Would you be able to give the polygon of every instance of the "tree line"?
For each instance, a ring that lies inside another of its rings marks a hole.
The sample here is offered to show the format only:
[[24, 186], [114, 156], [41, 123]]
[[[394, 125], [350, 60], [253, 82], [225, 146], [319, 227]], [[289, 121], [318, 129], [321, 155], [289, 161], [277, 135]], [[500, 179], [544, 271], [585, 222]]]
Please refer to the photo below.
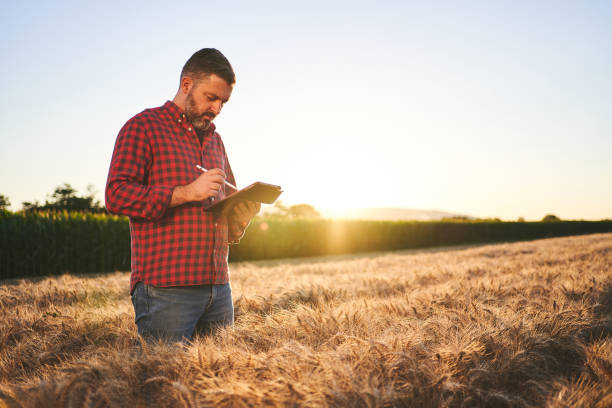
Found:
[[[94, 186], [90, 184], [87, 188], [87, 194], [83, 195], [78, 195], [76, 190], [68, 183], [63, 183], [54, 190], [43, 203], [36, 201], [23, 201], [21, 212], [27, 213], [38, 212], [80, 212], [98, 214], [102, 214], [107, 212], [105, 206], [94, 198], [96, 193]], [[282, 201], [277, 201], [273, 206], [266, 210], [264, 215], [268, 216], [284, 218], [315, 219], [321, 218], [320, 214], [311, 204], [299, 204], [287, 206], [282, 203]], [[11, 204], [7, 196], [0, 194], [0, 211], [7, 211]], [[540, 220], [543, 222], [558, 222], [562, 219], [553, 214], [547, 214]], [[442, 218], [442, 221], [453, 221], [468, 220], [467, 217]], [[517, 222], [525, 222], [524, 217], [519, 217]], [[501, 222], [501, 219], [497, 218], [491, 220]]]
[[[38, 201], [39, 200], [22, 202], [22, 207], [21, 212], [27, 213], [36, 212], [45, 212], [49, 211], [54, 212], [73, 211], [91, 213], [105, 213], [106, 209], [99, 201], [95, 199], [95, 189], [92, 184], [87, 187], [88, 193], [84, 195], [78, 195], [77, 190], [68, 183], [64, 183], [56, 188], [48, 197], [43, 204]], [[7, 196], [0, 194], [0, 210], [7, 211], [11, 204]]]

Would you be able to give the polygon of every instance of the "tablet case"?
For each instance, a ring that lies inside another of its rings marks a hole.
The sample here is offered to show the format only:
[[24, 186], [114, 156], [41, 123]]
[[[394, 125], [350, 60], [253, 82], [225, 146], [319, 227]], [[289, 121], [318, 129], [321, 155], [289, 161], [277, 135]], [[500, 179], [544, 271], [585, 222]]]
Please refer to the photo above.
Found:
[[283, 191], [280, 186], [270, 184], [261, 182], [256, 182], [236, 192], [213, 204], [207, 208], [207, 211], [222, 212], [227, 208], [232, 206], [241, 201], [253, 201], [268, 204], [274, 203], [278, 197]]

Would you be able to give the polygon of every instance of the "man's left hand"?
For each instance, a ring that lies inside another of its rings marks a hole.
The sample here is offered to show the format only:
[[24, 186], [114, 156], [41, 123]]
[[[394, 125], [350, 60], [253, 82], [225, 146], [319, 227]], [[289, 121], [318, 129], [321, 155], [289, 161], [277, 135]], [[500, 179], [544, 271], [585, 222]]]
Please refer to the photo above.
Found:
[[260, 210], [261, 204], [257, 202], [247, 201], [241, 201], [236, 205], [232, 208], [230, 216], [235, 223], [243, 230], [247, 227], [251, 220]]

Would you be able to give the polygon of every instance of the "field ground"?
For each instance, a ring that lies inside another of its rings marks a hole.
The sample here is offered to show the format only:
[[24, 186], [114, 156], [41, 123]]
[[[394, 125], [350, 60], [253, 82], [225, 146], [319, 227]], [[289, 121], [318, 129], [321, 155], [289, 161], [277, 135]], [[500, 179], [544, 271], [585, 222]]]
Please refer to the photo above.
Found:
[[434, 250], [237, 264], [231, 266], [236, 312], [235, 329], [225, 329], [208, 338], [199, 338], [187, 347], [141, 344], [137, 338], [128, 291], [129, 274], [120, 273], [91, 277], [66, 276], [0, 283], [0, 407], [63, 406], [77, 407], [216, 406], [407, 406], [422, 407], [487, 406], [612, 407], [612, 234], [598, 234], [514, 243]]

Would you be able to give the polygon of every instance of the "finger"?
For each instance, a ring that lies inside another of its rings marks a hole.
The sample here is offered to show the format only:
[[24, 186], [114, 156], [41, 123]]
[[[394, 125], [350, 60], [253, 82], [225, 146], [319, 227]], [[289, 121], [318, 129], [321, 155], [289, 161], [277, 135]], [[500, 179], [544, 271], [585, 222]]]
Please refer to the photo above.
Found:
[[212, 176], [207, 173], [205, 173], [198, 177], [198, 182], [202, 184], [202, 185], [206, 185], [210, 183], [221, 184], [225, 183], [224, 182], [223, 176], [217, 175]]
[[260, 203], [258, 202], [249, 202], [249, 210], [253, 213], [255, 213], [259, 211], [260, 207]]
[[243, 209], [245, 208], [241, 205], [237, 205], [235, 213], [238, 218], [243, 219], [247, 217], [248, 217], [248, 213]]
[[204, 174], [219, 175], [225, 179], [226, 179], [226, 175], [224, 171], [218, 168], [215, 168], [210, 170]]
[[212, 182], [208, 183], [208, 188], [215, 189], [213, 190], [219, 191], [222, 187], [223, 184], [215, 181], [216, 182]]
[[252, 209], [250, 205], [245, 203], [244, 208], [243, 206], [244, 211], [244, 215], [249, 219], [252, 218], [253, 214], [253, 213]]
[[249, 202], [247, 203], [248, 207], [248, 211], [250, 216], [252, 216], [256, 214], [259, 211], [260, 207], [260, 203], [256, 202]]

